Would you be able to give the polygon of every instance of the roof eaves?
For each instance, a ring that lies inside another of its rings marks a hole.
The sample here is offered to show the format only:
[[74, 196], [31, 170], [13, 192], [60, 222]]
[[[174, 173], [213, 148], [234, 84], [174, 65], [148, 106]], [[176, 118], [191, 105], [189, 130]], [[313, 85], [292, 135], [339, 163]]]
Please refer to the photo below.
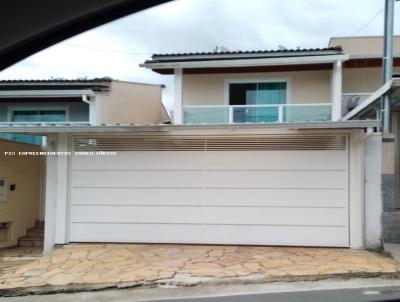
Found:
[[0, 80], [0, 84], [25, 84], [29, 85], [36, 84], [64, 84], [62, 83], [69, 84], [78, 84], [83, 83], [81, 84], [92, 83], [109, 83], [113, 81], [111, 78], [107, 77], [102, 77], [104, 78], [81, 79], [10, 79]]
[[45, 123], [38, 125], [29, 124], [25, 125], [3, 126], [0, 127], [0, 133], [72, 133], [77, 132], [81, 133], [128, 132], [145, 132], [154, 133], [154, 131], [170, 131], [201, 130], [256, 130], [283, 129], [296, 130], [353, 129], [373, 128], [380, 126], [380, 121], [376, 120], [350, 120], [348, 121], [320, 122], [284, 123], [270, 123], [248, 124], [205, 124], [199, 125], [193, 124], [189, 125], [159, 124], [149, 124], [145, 125], [141, 124], [132, 125], [116, 124], [112, 124], [92, 125], [84, 123], [57, 124]]
[[279, 57], [270, 57], [266, 58], [258, 57], [247, 59], [238, 58], [234, 60], [222, 59], [217, 60], [213, 59], [206, 60], [168, 61], [147, 61], [139, 66], [155, 70], [160, 69], [171, 70], [175, 68], [206, 68], [229, 67], [241, 67], [268, 66], [298, 65], [303, 65], [331, 63], [338, 61], [347, 61], [350, 57], [345, 54], [334, 54], [332, 55], [297, 56]]
[[61, 90], [66, 91], [73, 90], [90, 89], [97, 92], [106, 92], [110, 90], [112, 81], [110, 78], [96, 78], [94, 79], [72, 79], [74, 80], [59, 79], [53, 80], [55, 79], [46, 80], [42, 79], [36, 80], [31, 79], [27, 80], [0, 80], [0, 91], [7, 90], [23, 91], [28, 90]]
[[233, 51], [211, 52], [203, 52], [181, 53], [177, 53], [157, 54], [153, 54], [153, 56], [161, 57], [162, 56], [180, 56], [185, 55], [183, 56], [192, 55], [213, 55], [236, 54], [249, 54], [272, 53], [283, 53], [304, 52], [327, 51], [327, 50], [336, 51], [342, 51], [342, 49], [339, 45], [338, 47], [318, 48], [299, 48], [295, 49], [273, 50], [263, 50], [241, 51]]
[[201, 60], [212, 60], [241, 59], [264, 58], [289, 57], [314, 56], [342, 54], [342, 47], [332, 47], [330, 48], [299, 49], [277, 50], [255, 51], [243, 51], [221, 52], [204, 52], [186, 53], [164, 54], [154, 54], [151, 60], [147, 60], [145, 63], [163, 62], [172, 61], [183, 61], [188, 60], [192, 61]]
[[[361, 59], [381, 59], [382, 57], [382, 53], [374, 53], [370, 54], [364, 53], [352, 53], [354, 54], [349, 54], [351, 60], [352, 59], [356, 59], [354, 60]], [[400, 53], [394, 53], [393, 56], [394, 58], [398, 58], [400, 57]]]

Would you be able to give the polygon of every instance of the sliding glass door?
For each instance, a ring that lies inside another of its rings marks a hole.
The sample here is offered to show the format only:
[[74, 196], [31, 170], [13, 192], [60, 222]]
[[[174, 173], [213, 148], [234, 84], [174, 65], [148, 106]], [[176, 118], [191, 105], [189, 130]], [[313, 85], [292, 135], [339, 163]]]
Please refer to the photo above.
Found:
[[243, 123], [274, 122], [278, 121], [278, 106], [258, 107], [253, 105], [274, 105], [285, 104], [287, 100], [286, 96], [287, 94], [287, 82], [278, 82], [256, 81], [254, 82], [243, 82], [245, 83], [235, 82], [229, 83], [229, 105], [241, 105], [241, 107], [234, 107], [233, 112], [233, 122], [238, 123]]

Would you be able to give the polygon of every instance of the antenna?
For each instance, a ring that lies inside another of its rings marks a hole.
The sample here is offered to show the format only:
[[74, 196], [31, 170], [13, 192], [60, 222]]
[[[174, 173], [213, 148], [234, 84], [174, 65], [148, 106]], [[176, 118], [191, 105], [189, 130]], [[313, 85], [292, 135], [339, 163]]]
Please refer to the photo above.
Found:
[[221, 52], [228, 52], [230, 51], [227, 47], [223, 46], [217, 46], [214, 48], [214, 52], [216, 53]]

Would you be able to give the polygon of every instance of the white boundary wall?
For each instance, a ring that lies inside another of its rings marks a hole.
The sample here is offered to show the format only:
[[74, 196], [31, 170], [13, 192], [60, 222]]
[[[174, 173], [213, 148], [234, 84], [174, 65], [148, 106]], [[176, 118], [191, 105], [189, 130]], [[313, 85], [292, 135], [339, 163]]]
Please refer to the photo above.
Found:
[[380, 133], [369, 136], [365, 141], [365, 168], [364, 172], [365, 182], [364, 186], [365, 198], [365, 247], [368, 249], [378, 249], [382, 247], [382, 226], [381, 222], [382, 208], [381, 179], [382, 153], [382, 137]]

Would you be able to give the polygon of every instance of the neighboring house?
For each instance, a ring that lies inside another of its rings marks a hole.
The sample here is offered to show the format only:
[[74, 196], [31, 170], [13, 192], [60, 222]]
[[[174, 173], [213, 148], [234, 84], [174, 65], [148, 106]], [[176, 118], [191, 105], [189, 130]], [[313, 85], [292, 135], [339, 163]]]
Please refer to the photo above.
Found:
[[[46, 80], [6, 80], [0, 81], [0, 123], [37, 123], [44, 122], [105, 124], [109, 123], [136, 124], [161, 123], [170, 121], [168, 115], [161, 101], [161, 86], [157, 85], [119, 81], [108, 78], [97, 78], [95, 79], [88, 79], [66, 80], [62, 79]], [[14, 139], [41, 144], [41, 138], [19, 136]], [[14, 138], [10, 133], [9, 138]]]
[[[17, 133], [40, 133], [47, 136], [49, 151], [72, 151], [72, 156], [47, 157], [46, 174], [54, 176], [46, 178], [45, 249], [50, 250], [53, 245], [74, 242], [138, 242], [323, 246], [359, 248], [379, 248], [381, 244], [381, 163], [382, 141], [379, 122], [374, 114], [373, 119], [348, 120], [359, 117], [360, 106], [378, 97], [384, 90], [377, 79], [372, 86], [350, 82], [363, 80], [364, 70], [358, 67], [369, 68], [376, 57], [354, 58], [341, 47], [334, 45], [328, 48], [267, 51], [194, 53], [155, 55], [141, 66], [162, 74], [175, 74], [174, 120], [172, 125], [151, 124], [147, 125], [70, 125], [66, 124], [34, 126], [11, 124], [2, 130]], [[80, 153], [101, 151], [115, 152], [116, 155], [85, 156]], [[398, 83], [394, 81], [383, 87], [395, 93]], [[365, 113], [368, 118], [372, 109]]]
[[[123, 124], [160, 124], [169, 122], [169, 118], [161, 101], [161, 94], [162, 86], [147, 84], [118, 81], [107, 78], [96, 79], [59, 80], [6, 80], [0, 81], [0, 129], [10, 125], [24, 125], [30, 127], [43, 127], [47, 125], [67, 125], [75, 126], [80, 125]], [[24, 133], [0, 133], [0, 192], [0, 239], [0, 247], [18, 244], [18, 239], [26, 234], [27, 230], [35, 226], [35, 221], [43, 221], [45, 214], [44, 208], [45, 192], [43, 179], [46, 169], [44, 158], [40, 156], [6, 156], [4, 152], [34, 151], [36, 152], [45, 151], [51, 141], [47, 141], [40, 131], [36, 133], [28, 130]], [[42, 238], [39, 242], [19, 240], [25, 245], [32, 244], [39, 245], [43, 243]], [[55, 177], [50, 173], [46, 178]], [[10, 185], [15, 185], [15, 189], [10, 189]], [[50, 185], [48, 190], [52, 189]]]
[[[383, 38], [375, 35], [370, 37], [334, 37], [329, 40], [329, 47], [341, 46], [344, 52], [349, 55], [350, 60], [344, 63], [343, 70], [343, 105], [349, 105], [349, 108], [344, 108], [343, 115], [370, 96], [382, 86], [382, 74], [381, 65], [383, 50]], [[394, 36], [394, 65], [393, 74], [394, 78], [398, 78], [400, 74], [400, 36]]]

